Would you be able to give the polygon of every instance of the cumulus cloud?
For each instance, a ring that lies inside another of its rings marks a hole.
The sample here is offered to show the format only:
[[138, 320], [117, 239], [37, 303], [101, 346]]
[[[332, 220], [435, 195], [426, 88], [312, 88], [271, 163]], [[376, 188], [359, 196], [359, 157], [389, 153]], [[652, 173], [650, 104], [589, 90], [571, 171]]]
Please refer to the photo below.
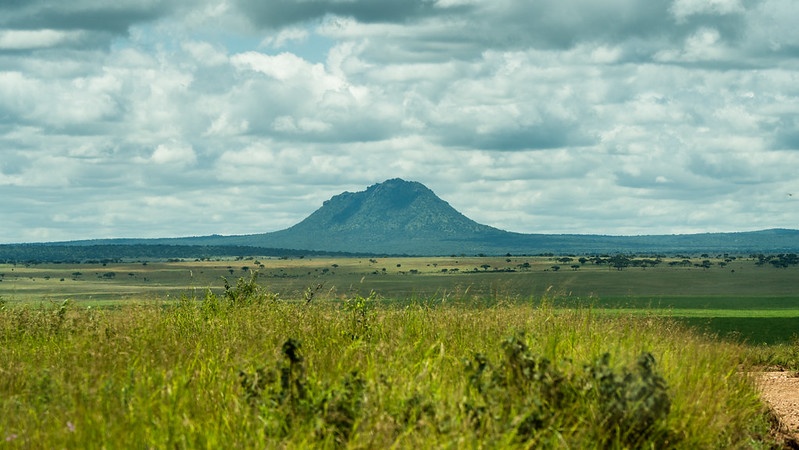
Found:
[[161, 144], [155, 149], [150, 158], [150, 162], [157, 164], [164, 164], [182, 166], [189, 166], [197, 163], [196, 155], [193, 149], [190, 145], [179, 143], [170, 143], [168, 144]]
[[79, 41], [83, 34], [79, 31], [64, 31], [48, 29], [41, 29], [39, 30], [8, 30], [0, 31], [0, 50], [27, 50], [52, 47]]
[[0, 4], [0, 194], [6, 199], [7, 225], [0, 233], [0, 242], [107, 237], [253, 233], [278, 230], [298, 222], [333, 195], [397, 176], [423, 182], [461, 211], [483, 223], [521, 232], [664, 233], [794, 227], [799, 218], [793, 193], [799, 191], [792, 169], [799, 166], [799, 87], [795, 84], [799, 12], [791, 0], [536, 1], [498, 0], [353, 0], [261, 1], [241, 0], [163, 1], [35, 0]]

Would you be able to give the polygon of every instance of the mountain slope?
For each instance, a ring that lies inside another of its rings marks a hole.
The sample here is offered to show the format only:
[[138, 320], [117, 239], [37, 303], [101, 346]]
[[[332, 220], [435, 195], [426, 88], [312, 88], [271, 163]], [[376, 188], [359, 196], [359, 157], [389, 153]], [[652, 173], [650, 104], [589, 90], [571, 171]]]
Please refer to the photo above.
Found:
[[290, 249], [306, 252], [341, 252], [367, 254], [428, 255], [476, 254], [607, 253], [676, 253], [680, 252], [701, 253], [799, 252], [799, 231], [780, 229], [734, 233], [706, 233], [702, 234], [625, 236], [532, 234], [513, 233], [477, 223], [463, 215], [419, 182], [391, 179], [355, 193], [347, 192], [334, 196], [304, 220], [287, 229], [270, 233], [234, 236], [212, 236], [156, 239], [123, 239], [76, 241], [59, 244], [69, 246], [146, 245], [204, 246], [209, 247], [253, 247], [273, 251], [277, 249]]
[[365, 191], [353, 193], [347, 192], [334, 196], [303, 221], [285, 230], [263, 235], [264, 243], [271, 247], [279, 247], [307, 249], [323, 249], [333, 251], [353, 251], [375, 253], [417, 253], [424, 248], [426, 253], [433, 248], [447, 253], [467, 242], [474, 240], [508, 233], [471, 220], [453, 208], [421, 183], [392, 179], [369, 187]]
[[410, 182], [399, 179], [393, 179], [368, 187], [366, 191], [354, 193], [346, 192], [336, 196], [323, 203], [322, 207], [298, 224], [286, 230], [304, 232], [325, 229], [331, 232], [363, 232], [382, 235], [388, 233], [431, 233], [443, 236], [455, 236], [465, 233], [476, 233], [498, 231], [493, 228], [473, 221], [460, 213], [419, 182]]
[[464, 216], [422, 184], [398, 179], [392, 179], [371, 186], [360, 192], [347, 192], [334, 196], [304, 220], [285, 230], [257, 235], [208, 238], [192, 238], [192, 243], [208, 245], [234, 245], [320, 251], [385, 254], [432, 255], [468, 254], [506, 254], [652, 252], [668, 253], [683, 252], [799, 252], [799, 230], [770, 230], [736, 233], [712, 233], [685, 235], [655, 235], [631, 236], [524, 234], [505, 231], [478, 223]]

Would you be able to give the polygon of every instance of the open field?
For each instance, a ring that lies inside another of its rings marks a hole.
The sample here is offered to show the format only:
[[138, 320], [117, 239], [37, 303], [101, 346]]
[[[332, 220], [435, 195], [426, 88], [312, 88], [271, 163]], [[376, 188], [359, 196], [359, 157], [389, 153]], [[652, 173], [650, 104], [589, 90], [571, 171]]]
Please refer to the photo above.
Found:
[[0, 309], [0, 439], [7, 448], [679, 448], [770, 448], [774, 443], [769, 419], [748, 371], [748, 351], [738, 344], [710, 340], [664, 318], [634, 315], [612, 317], [585, 309], [506, 303], [487, 307], [431, 306], [420, 303], [380, 305], [373, 299], [354, 295], [341, 302], [278, 302], [245, 282], [218, 296], [164, 303], [132, 304], [118, 308], [86, 308], [68, 303]]
[[0, 275], [0, 439], [10, 448], [167, 448], [304, 448], [514, 447], [523, 448], [770, 448], [776, 443], [771, 419], [748, 372], [764, 365], [799, 369], [799, 346], [792, 342], [799, 324], [798, 269], [756, 265], [752, 259], [702, 259], [690, 264], [665, 260], [653, 267], [614, 268], [607, 265], [562, 263], [554, 257], [516, 258], [259, 259], [151, 262], [108, 262], [104, 264], [1, 266]]
[[276, 259], [265, 257], [211, 261], [135, 262], [114, 262], [75, 265], [0, 265], [0, 296], [10, 305], [20, 304], [57, 303], [69, 299], [79, 305], [116, 306], [133, 301], [170, 301], [186, 296], [202, 297], [208, 289], [218, 294], [223, 290], [223, 276], [232, 282], [256, 269], [259, 273], [259, 282], [286, 299], [303, 299], [308, 288], [313, 291], [315, 301], [336, 301], [354, 294], [365, 296], [374, 291], [384, 303], [428, 302], [436, 304], [488, 305], [499, 302], [537, 302], [544, 298], [556, 305], [590, 307], [610, 313], [652, 313], [678, 319], [707, 331], [756, 343], [790, 342], [799, 329], [799, 267], [775, 268], [769, 264], [759, 265], [750, 257], [701, 257], [664, 259], [654, 267], [627, 267], [620, 271], [607, 264], [580, 263], [576, 257], [566, 263], [557, 260], [563, 257], [509, 257], [380, 258], [312, 258]]

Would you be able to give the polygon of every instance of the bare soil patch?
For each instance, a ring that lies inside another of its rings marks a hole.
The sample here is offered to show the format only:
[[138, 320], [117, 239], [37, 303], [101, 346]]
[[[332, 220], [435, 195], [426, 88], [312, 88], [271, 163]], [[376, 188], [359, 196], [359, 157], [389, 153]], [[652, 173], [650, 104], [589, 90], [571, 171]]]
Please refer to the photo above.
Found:
[[786, 448], [799, 449], [799, 373], [792, 371], [768, 371], [756, 374], [756, 381], [762, 396], [773, 412], [778, 423], [778, 437], [783, 443]]

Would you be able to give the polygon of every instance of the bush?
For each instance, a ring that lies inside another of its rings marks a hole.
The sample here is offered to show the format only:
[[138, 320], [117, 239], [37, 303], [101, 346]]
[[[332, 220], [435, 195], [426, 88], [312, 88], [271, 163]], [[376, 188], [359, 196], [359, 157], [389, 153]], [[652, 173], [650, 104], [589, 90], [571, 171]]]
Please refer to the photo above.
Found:
[[252, 372], [240, 371], [240, 382], [245, 400], [253, 407], [253, 411], [266, 426], [266, 434], [277, 437], [284, 437], [294, 429], [314, 429], [317, 439], [323, 440], [331, 437], [337, 445], [348, 441], [355, 424], [361, 413], [364, 398], [365, 382], [357, 371], [350, 372], [341, 380], [331, 386], [327, 383], [314, 383], [308, 378], [304, 359], [301, 353], [301, 343], [291, 337], [282, 345], [283, 362], [279, 363], [272, 369], [261, 367]]
[[278, 294], [271, 292], [265, 288], [258, 284], [259, 271], [251, 271], [249, 278], [240, 277], [237, 279], [235, 287], [231, 285], [227, 278], [223, 277], [224, 285], [224, 292], [221, 300], [212, 292], [208, 290], [204, 299], [202, 307], [208, 313], [212, 313], [217, 311], [222, 307], [240, 307], [254, 305], [262, 305], [276, 302], [279, 298]]
[[614, 370], [610, 365], [610, 354], [606, 353], [593, 363], [584, 365], [581, 370], [565, 370], [546, 358], [533, 355], [521, 334], [502, 341], [502, 360], [493, 365], [484, 354], [475, 354], [472, 360], [463, 361], [471, 390], [462, 407], [478, 432], [482, 436], [512, 432], [520, 442], [536, 441], [541, 430], [558, 430], [562, 432], [583, 425], [585, 433], [591, 436], [591, 440], [603, 445], [646, 446], [662, 447], [671, 437], [664, 431], [671, 404], [665, 380], [654, 371], [655, 359], [649, 352], [639, 356], [634, 372], [624, 368]]

